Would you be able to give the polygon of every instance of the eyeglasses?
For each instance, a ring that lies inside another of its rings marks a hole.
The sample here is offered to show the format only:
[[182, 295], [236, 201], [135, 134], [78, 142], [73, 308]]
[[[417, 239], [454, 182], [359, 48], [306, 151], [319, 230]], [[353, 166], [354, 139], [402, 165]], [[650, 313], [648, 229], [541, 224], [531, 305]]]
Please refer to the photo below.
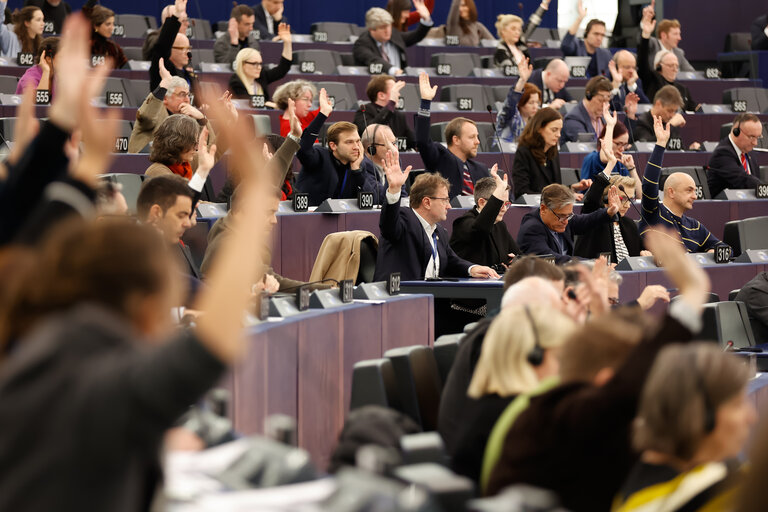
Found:
[[191, 50], [191, 46], [184, 46], [180, 47], [178, 46], [172, 46], [173, 49], [182, 51], [186, 52], [190, 50]]
[[178, 97], [181, 98], [188, 98], [190, 97], [190, 93], [187, 91], [176, 91], [178, 92], [174, 92], [173, 95]]
[[621, 142], [613, 141], [614, 146], [619, 149], [625, 149], [631, 146], [631, 144], [627, 142]]
[[608, 301], [611, 306], [615, 306], [620, 304], [619, 298], [615, 297], [610, 297], [609, 296]]
[[744, 134], [746, 138], [750, 139], [749, 140], [757, 142], [763, 139], [763, 137], [762, 136], [750, 135]]
[[513, 204], [509, 201], [507, 201], [503, 203], [502, 207], [508, 209]]
[[624, 204], [630, 200], [631, 199], [627, 196], [624, 196], [620, 195], [619, 198], [622, 204]]
[[675, 69], [679, 69], [679, 64], [675, 63], [661, 63], [661, 65], [670, 67], [671, 68]]
[[564, 214], [566, 215], [559, 214], [555, 212], [552, 208], [547, 205], [547, 207], [556, 218], [561, 222], [567, 222], [571, 220], [574, 216], [574, 213]]
[[296, 101], [304, 101], [310, 103], [312, 102], [312, 98], [311, 96], [309, 97], [300, 97], [295, 100]]
[[263, 62], [259, 61], [244, 61], [245, 64], [248, 64], [258, 68], [260, 68], [263, 66]]
[[450, 202], [450, 197], [442, 197], [428, 196], [430, 199], [443, 201], [444, 203], [449, 204]]

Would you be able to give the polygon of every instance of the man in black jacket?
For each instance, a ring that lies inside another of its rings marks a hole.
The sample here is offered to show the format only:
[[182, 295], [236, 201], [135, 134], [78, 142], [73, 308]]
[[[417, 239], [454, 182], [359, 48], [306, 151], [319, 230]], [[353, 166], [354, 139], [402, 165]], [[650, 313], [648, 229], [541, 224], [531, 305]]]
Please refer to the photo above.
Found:
[[707, 172], [707, 179], [711, 195], [714, 199], [723, 189], [742, 189], [753, 188], [760, 184], [758, 163], [748, 154], [757, 146], [759, 140], [762, 136], [762, 123], [755, 114], [738, 114], [733, 123], [732, 130], [727, 137], [720, 141], [709, 160]]
[[616, 188], [608, 192], [608, 208], [601, 208], [589, 214], [573, 215], [574, 193], [567, 187], [560, 184], [550, 184], [542, 190], [540, 207], [526, 214], [523, 218], [518, 235], [518, 239], [521, 251], [525, 254], [553, 255], [558, 264], [568, 262], [574, 254], [573, 235], [586, 233], [595, 227], [608, 222], [619, 211], [620, 201]]
[[457, 256], [449, 244], [446, 230], [437, 223], [445, 220], [450, 206], [448, 194], [448, 181], [436, 174], [425, 173], [417, 177], [410, 190], [410, 208], [400, 208], [400, 193], [410, 171], [410, 166], [403, 173], [393, 153], [389, 152], [384, 166], [388, 187], [380, 218], [381, 235], [374, 280], [378, 281], [387, 279], [392, 272], [400, 272], [402, 281], [435, 278], [443, 276], [460, 277], [499, 278], [498, 274], [488, 267], [473, 264]]
[[768, 50], [768, 15], [763, 15], [753, 20], [750, 30], [751, 34], [751, 50]]
[[368, 67], [372, 73], [385, 73], [397, 76], [403, 74], [407, 64], [406, 47], [414, 45], [426, 37], [433, 23], [429, 11], [422, 0], [414, 0], [413, 5], [422, 18], [417, 29], [413, 31], [403, 32], [393, 28], [393, 17], [385, 10], [378, 7], [373, 7], [366, 12], [366, 27], [368, 31], [360, 36], [354, 44], [353, 49], [354, 60], [357, 65]]
[[437, 91], [437, 86], [431, 87], [427, 73], [421, 72], [419, 78], [421, 105], [415, 120], [417, 147], [426, 169], [431, 172], [438, 172], [450, 182], [449, 194], [450, 198], [460, 195], [473, 195], [475, 182], [481, 178], [491, 176], [488, 167], [471, 159], [476, 157], [479, 144], [478, 131], [475, 121], [462, 117], [456, 117], [445, 127], [445, 136], [447, 148], [440, 143], [432, 141], [430, 135], [430, 104]]
[[511, 204], [508, 200], [508, 180], [506, 174], [502, 180], [494, 170], [490, 178], [483, 178], [476, 183], [474, 194], [476, 206], [454, 221], [450, 244], [459, 256], [471, 261], [499, 269], [507, 267], [520, 250], [503, 221], [503, 217]]
[[656, 142], [656, 135], [654, 129], [654, 117], [660, 117], [662, 122], [670, 125], [670, 139], [667, 144], [667, 148], [671, 150], [683, 150], [684, 146], [681, 137], [680, 128], [685, 125], [685, 118], [678, 111], [683, 105], [683, 101], [677, 89], [672, 86], [665, 86], [657, 91], [650, 110], [640, 115], [636, 119], [628, 118], [631, 128], [631, 132], [634, 137], [634, 141]]
[[254, 28], [261, 40], [270, 40], [277, 35], [278, 27], [282, 22], [288, 24], [287, 18], [283, 16], [284, 8], [284, 0], [262, 0], [260, 4], [252, 6], [255, 15]]
[[314, 145], [322, 126], [333, 110], [325, 89], [321, 89], [319, 95], [319, 113], [308, 127], [303, 131], [300, 148], [296, 156], [302, 165], [296, 184], [296, 190], [309, 194], [309, 204], [315, 206], [330, 198], [356, 198], [359, 191], [368, 191], [376, 193], [376, 182], [372, 173], [363, 171], [361, 164], [364, 158], [364, 151], [355, 125], [345, 121], [335, 123], [327, 130], [328, 148]]
[[539, 69], [533, 71], [528, 81], [529, 84], [536, 85], [542, 92], [542, 106], [548, 106], [558, 111], [566, 102], [574, 101], [565, 87], [570, 77], [570, 72], [567, 64], [561, 59], [552, 59], [543, 71]]
[[404, 81], [397, 81], [390, 75], [383, 74], [372, 77], [367, 86], [366, 93], [371, 103], [361, 105], [355, 114], [354, 121], [361, 136], [367, 127], [374, 124], [385, 125], [389, 127], [396, 138], [397, 150], [402, 151], [415, 149], [415, 138], [412, 130], [408, 125], [404, 114], [397, 110], [400, 99], [400, 92], [405, 85]]
[[[191, 48], [189, 40], [185, 34], [180, 32], [181, 20], [187, 19], [186, 8], [187, 0], [176, 0], [174, 7], [174, 14], [165, 19], [155, 44], [150, 51], [150, 91], [154, 91], [160, 83], [161, 79], [159, 68], [159, 60], [164, 58], [164, 65], [171, 75], [179, 76], [185, 79], [190, 85], [190, 89], [194, 95], [198, 95], [197, 77], [190, 63]], [[195, 104], [199, 106], [199, 101], [195, 97]]]

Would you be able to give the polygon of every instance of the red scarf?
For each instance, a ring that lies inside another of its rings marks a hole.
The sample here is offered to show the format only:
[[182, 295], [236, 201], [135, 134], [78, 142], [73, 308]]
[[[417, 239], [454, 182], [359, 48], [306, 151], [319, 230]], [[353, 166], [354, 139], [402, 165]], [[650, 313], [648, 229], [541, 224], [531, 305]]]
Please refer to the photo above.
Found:
[[192, 179], [193, 174], [190, 162], [181, 162], [168, 165], [169, 169], [175, 174], [183, 177], [187, 179]]

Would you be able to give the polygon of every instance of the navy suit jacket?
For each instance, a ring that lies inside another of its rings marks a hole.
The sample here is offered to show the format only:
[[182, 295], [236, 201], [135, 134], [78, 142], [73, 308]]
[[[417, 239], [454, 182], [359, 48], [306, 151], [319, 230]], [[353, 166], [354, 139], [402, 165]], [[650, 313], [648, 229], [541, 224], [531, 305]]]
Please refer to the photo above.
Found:
[[756, 161], [746, 153], [746, 158], [752, 175], [746, 173], [729, 138], [723, 138], [713, 152], [708, 164], [707, 177], [710, 192], [713, 198], [723, 190], [727, 188], [732, 189], [743, 189], [752, 188], [761, 183], [759, 176], [759, 167]]
[[[596, 68], [599, 74], [606, 76], [610, 76], [609, 71], [609, 63], [612, 58], [611, 52], [604, 48], [596, 48], [595, 52], [592, 56], [588, 53], [583, 39], [576, 37], [567, 32], [561, 42], [561, 49], [565, 57], [566, 56], [592, 57], [594, 61], [596, 58]], [[589, 70], [587, 70], [587, 78], [592, 78], [589, 74]]]
[[554, 255], [556, 263], [560, 264], [569, 261], [574, 253], [574, 242], [573, 235], [586, 234], [594, 228], [610, 221], [612, 219], [607, 215], [605, 207], [588, 214], [576, 215], [571, 219], [562, 235], [565, 246], [566, 255], [561, 255], [554, 235], [541, 219], [538, 207], [529, 212], [523, 217], [518, 235], [518, 243], [523, 254], [545, 255], [550, 254]]
[[[380, 230], [381, 234], [374, 281], [386, 280], [392, 272], [401, 272], [401, 280], [423, 280], [432, 252], [431, 242], [415, 212], [410, 208], [401, 208], [399, 201], [393, 204], [388, 204], [385, 198], [380, 218]], [[438, 276], [469, 277], [468, 271], [471, 263], [459, 257], [449, 245], [449, 236], [445, 228], [438, 224], [436, 229], [438, 234], [437, 247], [440, 264]]]
[[566, 114], [564, 121], [563, 132], [561, 138], [561, 142], [571, 141], [575, 143], [578, 139], [578, 133], [592, 133], [596, 142], [599, 135], [595, 131], [592, 125], [591, 119], [583, 103], [579, 102], [578, 106]]
[[[428, 116], [417, 114], [415, 119], [416, 137], [416, 145], [426, 169], [430, 172], [438, 172], [452, 183], [448, 195], [452, 198], [461, 194], [463, 186], [463, 162], [440, 143], [432, 141], [429, 134], [430, 120]], [[490, 177], [490, 172], [486, 166], [469, 158], [466, 162], [473, 184], [483, 177]]]
[[262, 40], [270, 40], [277, 35], [277, 31], [279, 23], [289, 23], [288, 19], [284, 16], [279, 20], [274, 20], [274, 33], [270, 35], [268, 28], [264, 9], [261, 3], [251, 6], [255, 14], [254, 29], [255, 30], [259, 31], [259, 38]]
[[[626, 82], [622, 82], [619, 88], [619, 93], [612, 97], [611, 102], [611, 107], [617, 111], [624, 111], [624, 105], [626, 97], [630, 93]], [[639, 77], [636, 82], [637, 87], [634, 92], [639, 96], [639, 104], [649, 104], [650, 101], [644, 92], [642, 81]]]
[[[336, 159], [328, 148], [317, 146], [314, 143], [324, 122], [327, 118], [324, 114], [319, 113], [302, 134], [300, 149], [297, 153], [298, 159], [302, 165], [296, 184], [296, 190], [309, 194], [309, 202], [310, 206], [316, 206], [329, 198], [356, 198], [359, 190], [377, 193], [377, 184], [373, 175], [365, 171], [362, 165], [358, 171], [352, 171], [348, 165], [344, 166]], [[343, 190], [339, 190], [340, 186], [340, 175], [343, 170], [347, 177]]]
[[[542, 104], [544, 101], [544, 96], [543, 98], [544, 90], [542, 74], [542, 69], [535, 69], [527, 82], [537, 86], [542, 92]], [[569, 102], [573, 100], [570, 94], [564, 86], [559, 92], [555, 93], [555, 98], [563, 99], [564, 101]]]

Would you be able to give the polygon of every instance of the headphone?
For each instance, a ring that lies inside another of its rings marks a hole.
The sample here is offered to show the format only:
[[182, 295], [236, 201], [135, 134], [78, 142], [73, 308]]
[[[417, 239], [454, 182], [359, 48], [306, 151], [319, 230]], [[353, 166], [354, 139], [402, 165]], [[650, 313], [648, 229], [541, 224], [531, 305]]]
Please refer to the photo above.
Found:
[[595, 91], [598, 85], [602, 82], [608, 82], [612, 90], [612, 85], [607, 77], [600, 75], [598, 79], [594, 81], [591, 87], [585, 90], [585, 98], [588, 102], [594, 97]]
[[691, 367], [694, 373], [695, 383], [696, 386], [701, 395], [704, 408], [704, 417], [703, 426], [705, 435], [710, 433], [715, 429], [716, 423], [716, 412], [711, 400], [707, 392], [703, 378], [696, 364], [696, 356], [695, 353], [691, 355]]
[[737, 137], [741, 134], [740, 127], [741, 121], [743, 116], [742, 114], [738, 114], [734, 120], [733, 124], [735, 125], [732, 130], [733, 136]]
[[372, 157], [374, 157], [375, 156], [377, 152], [376, 135], [380, 125], [378, 124], [377, 123], [372, 134], [371, 141], [370, 145], [366, 148], [366, 152]]
[[534, 348], [528, 353], [527, 358], [528, 363], [535, 367], [539, 366], [543, 363], [544, 355], [544, 350], [540, 343], [537, 328], [529, 309], [528, 305], [525, 305], [525, 312], [531, 326], [534, 336]]

